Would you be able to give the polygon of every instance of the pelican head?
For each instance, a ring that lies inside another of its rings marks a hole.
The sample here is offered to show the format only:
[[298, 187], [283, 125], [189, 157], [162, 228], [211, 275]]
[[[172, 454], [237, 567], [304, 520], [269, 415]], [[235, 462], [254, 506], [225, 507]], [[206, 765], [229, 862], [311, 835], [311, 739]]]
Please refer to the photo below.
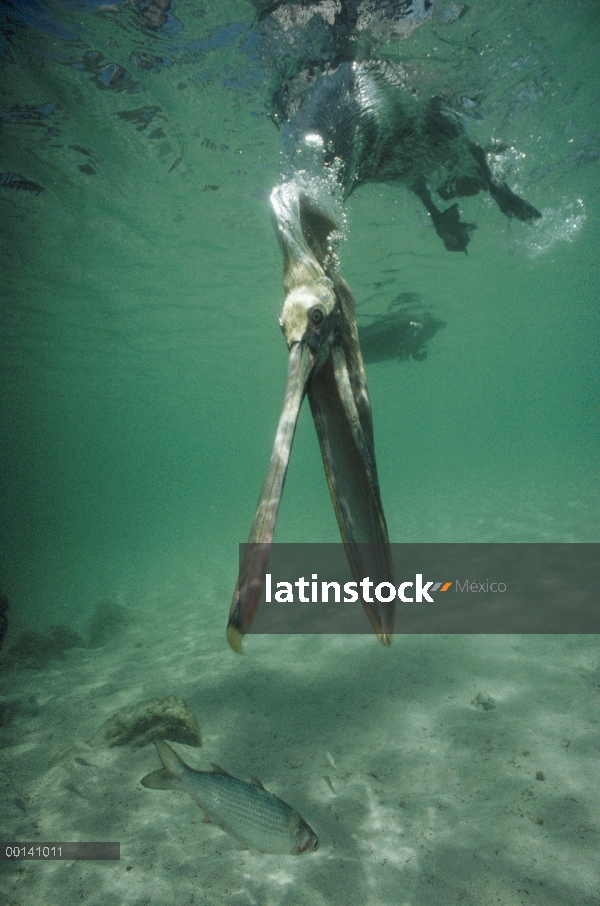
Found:
[[[332, 246], [337, 227], [335, 221], [294, 182], [278, 186], [271, 195], [274, 223], [284, 256], [284, 287], [286, 291], [280, 322], [289, 350], [288, 371], [284, 401], [265, 483], [260, 497], [230, 611], [227, 638], [232, 649], [242, 654], [242, 638], [249, 628], [258, 607], [300, 406], [307, 394], [319, 440], [331, 496], [353, 575], [357, 582], [366, 576], [390, 582], [393, 578], [387, 530], [382, 509], [374, 455], [371, 411], [356, 324], [354, 301], [349, 287], [337, 272]], [[394, 605], [362, 601], [376, 634], [386, 646], [392, 641]]]

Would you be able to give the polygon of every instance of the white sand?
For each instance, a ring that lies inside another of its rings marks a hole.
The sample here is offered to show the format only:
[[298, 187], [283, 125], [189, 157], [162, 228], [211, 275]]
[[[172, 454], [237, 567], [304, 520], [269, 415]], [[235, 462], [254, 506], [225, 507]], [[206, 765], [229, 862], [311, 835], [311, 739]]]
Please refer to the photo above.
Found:
[[[250, 637], [245, 659], [231, 654], [223, 637], [227, 611], [205, 618], [195, 600], [177, 601], [173, 588], [134, 608], [135, 624], [104, 649], [73, 649], [45, 670], [0, 671], [0, 700], [19, 700], [23, 709], [0, 732], [2, 750], [1, 839], [121, 841], [121, 862], [1, 863], [1, 903], [28, 904], [235, 904], [335, 906], [481, 906], [487, 904], [542, 906], [589, 906], [600, 903], [600, 646], [597, 637], [396, 637], [391, 651], [380, 647], [374, 637]], [[320, 850], [304, 857], [279, 857], [242, 850], [218, 828], [203, 823], [196, 804], [180, 793], [143, 789], [139, 779], [160, 766], [154, 747], [91, 748], [84, 741], [120, 707], [171, 694], [183, 696], [200, 720], [203, 748], [176, 747], [193, 766], [206, 768], [215, 761], [242, 778], [257, 773], [266, 787], [293, 805], [319, 834]]]

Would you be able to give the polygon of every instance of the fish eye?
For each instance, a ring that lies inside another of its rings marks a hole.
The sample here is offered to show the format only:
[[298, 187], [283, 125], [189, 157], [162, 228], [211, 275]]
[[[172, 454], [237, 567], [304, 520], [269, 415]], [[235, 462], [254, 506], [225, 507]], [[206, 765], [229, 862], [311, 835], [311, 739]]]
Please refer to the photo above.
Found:
[[311, 322], [314, 327], [320, 327], [325, 319], [325, 315], [321, 307], [316, 306], [310, 310], [309, 315]]

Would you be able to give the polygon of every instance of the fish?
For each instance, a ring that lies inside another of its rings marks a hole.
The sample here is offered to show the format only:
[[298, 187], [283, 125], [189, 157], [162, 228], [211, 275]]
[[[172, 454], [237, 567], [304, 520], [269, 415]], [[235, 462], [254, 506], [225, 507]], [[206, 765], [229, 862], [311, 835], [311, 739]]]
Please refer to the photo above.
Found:
[[237, 840], [246, 849], [253, 849], [265, 853], [285, 855], [299, 855], [316, 851], [319, 842], [317, 835], [295, 809], [273, 794], [266, 790], [258, 778], [253, 777], [251, 783], [240, 780], [216, 765], [212, 765], [213, 771], [208, 772], [195, 770], [188, 766], [166, 742], [156, 739], [155, 744], [164, 768], [146, 775], [141, 781], [144, 787], [152, 789], [170, 789], [188, 793], [197, 803], [203, 812], [207, 823], [213, 823]]

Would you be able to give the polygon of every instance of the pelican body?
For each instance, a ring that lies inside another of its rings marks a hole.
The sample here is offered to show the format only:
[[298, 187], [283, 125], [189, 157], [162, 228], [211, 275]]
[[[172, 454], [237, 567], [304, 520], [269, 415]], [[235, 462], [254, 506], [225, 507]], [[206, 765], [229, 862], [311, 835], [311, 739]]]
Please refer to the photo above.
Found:
[[475, 224], [460, 222], [457, 203], [442, 211], [434, 203], [428, 184], [433, 181], [437, 194], [444, 200], [476, 194], [482, 190], [488, 191], [504, 215], [526, 221], [542, 217], [537, 209], [514, 193], [505, 183], [494, 179], [482, 147], [469, 139], [457, 114], [438, 97], [419, 99], [408, 90], [403, 68], [387, 62], [344, 62], [335, 70], [322, 76], [310, 89], [302, 105], [287, 124], [286, 135], [293, 156], [302, 147], [307, 135], [319, 135], [323, 140], [325, 165], [339, 167], [339, 181], [345, 198], [365, 182], [401, 182], [410, 188], [425, 205], [436, 231], [449, 251], [465, 251]]

